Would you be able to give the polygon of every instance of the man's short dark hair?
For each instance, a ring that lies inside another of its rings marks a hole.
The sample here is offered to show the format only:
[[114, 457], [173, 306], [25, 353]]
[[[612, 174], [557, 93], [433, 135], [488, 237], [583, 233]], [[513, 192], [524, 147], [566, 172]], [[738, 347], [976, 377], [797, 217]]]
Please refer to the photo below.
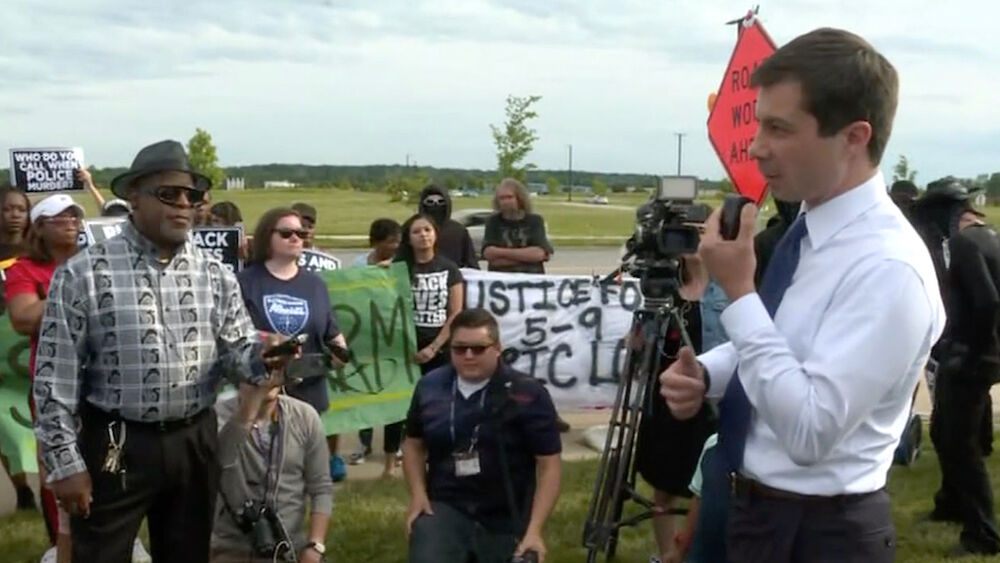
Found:
[[471, 329], [486, 328], [490, 338], [494, 342], [499, 342], [500, 337], [498, 324], [493, 315], [483, 308], [471, 308], [463, 311], [454, 318], [451, 324], [451, 331], [453, 336], [457, 329], [462, 328]]
[[301, 202], [294, 202], [290, 207], [299, 214], [300, 218], [308, 220], [315, 224], [317, 219], [317, 212], [315, 207], [307, 203]]
[[380, 218], [373, 221], [370, 226], [369, 237], [369, 243], [373, 245], [387, 240], [395, 236], [401, 236], [401, 226], [395, 220], [388, 218]]
[[213, 215], [221, 219], [225, 226], [234, 226], [238, 223], [243, 222], [242, 214], [238, 206], [234, 203], [230, 201], [222, 201], [212, 205], [209, 212]]
[[818, 120], [820, 136], [832, 136], [854, 121], [867, 121], [871, 126], [872, 134], [868, 144], [868, 155], [873, 165], [879, 164], [890, 136], [898, 98], [898, 76], [892, 64], [863, 38], [847, 31], [829, 28], [821, 28], [798, 37], [780, 48], [754, 71], [751, 81], [753, 87], [768, 87], [787, 80], [799, 81], [802, 89], [804, 109]]
[[916, 185], [911, 180], [897, 180], [892, 185], [890, 191], [891, 194], [905, 197], [914, 198], [919, 195], [919, 191]]

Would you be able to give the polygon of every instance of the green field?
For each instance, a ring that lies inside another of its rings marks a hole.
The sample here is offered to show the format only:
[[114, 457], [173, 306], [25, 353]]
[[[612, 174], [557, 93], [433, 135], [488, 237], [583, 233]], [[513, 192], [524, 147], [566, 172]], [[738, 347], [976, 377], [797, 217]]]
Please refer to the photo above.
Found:
[[[414, 213], [416, 205], [412, 203], [391, 202], [388, 194], [332, 189], [303, 189], [220, 191], [213, 193], [213, 203], [230, 200], [240, 207], [248, 231], [252, 231], [259, 217], [268, 209], [298, 201], [304, 201], [316, 206], [319, 218], [316, 233], [321, 236], [362, 236], [362, 239], [331, 239], [320, 244], [333, 247], [367, 246], [366, 238], [371, 221], [380, 217], [389, 217], [401, 222]], [[574, 196], [574, 204], [567, 204], [564, 196], [555, 197], [541, 196], [533, 199], [536, 211], [544, 216], [553, 240], [560, 245], [619, 245], [631, 234], [634, 222], [634, 208], [646, 199], [646, 194], [610, 194], [610, 206], [585, 205], [581, 203], [584, 197]], [[453, 199], [455, 209], [491, 209], [491, 196]], [[88, 216], [96, 216], [97, 209], [92, 199], [85, 194], [74, 194], [75, 198], [86, 207]], [[614, 206], [626, 206], [630, 209], [619, 209]], [[596, 240], [586, 237], [605, 237]]]
[[[330, 188], [326, 189], [300, 189], [223, 191], [213, 192], [213, 203], [230, 200], [241, 208], [247, 230], [251, 232], [259, 217], [268, 209], [298, 201], [307, 201], [317, 208], [319, 219], [316, 233], [322, 237], [333, 237], [319, 242], [323, 247], [367, 247], [366, 237], [371, 220], [381, 217], [389, 217], [402, 222], [414, 212], [415, 203], [390, 202], [388, 194], [382, 193], [351, 191]], [[546, 219], [551, 239], [556, 246], [619, 246], [632, 232], [635, 219], [635, 208], [646, 200], [648, 195], [644, 193], [611, 193], [608, 206], [584, 204], [585, 196], [575, 194], [573, 203], [567, 203], [565, 196], [541, 196], [532, 199], [536, 211]], [[490, 209], [492, 200], [490, 195], [471, 198], [457, 198], [453, 200], [455, 209]], [[74, 197], [86, 207], [88, 216], [96, 216], [97, 210], [92, 199], [83, 193]], [[1000, 224], [1000, 207], [987, 207], [985, 211], [991, 224]], [[704, 200], [716, 207], [720, 199]], [[772, 213], [771, 207], [765, 204], [764, 215]]]
[[[356, 561], [386, 563], [403, 563], [406, 559], [406, 542], [402, 528], [408, 499], [402, 480], [388, 481], [353, 481], [337, 486], [332, 524], [327, 539], [332, 561]], [[891, 473], [889, 487], [893, 503], [894, 520], [898, 533], [897, 561], [905, 563], [929, 563], [945, 560], [947, 552], [957, 544], [959, 526], [918, 521], [932, 508], [932, 499], [939, 477], [937, 461], [933, 451], [926, 451], [916, 464], [911, 468], [894, 467]], [[576, 563], [585, 559], [581, 543], [582, 524], [586, 518], [596, 461], [564, 463], [563, 489], [555, 511], [546, 528], [550, 563]], [[38, 513], [24, 513], [0, 519], [0, 561], [35, 563], [45, 550], [47, 541], [43, 523]], [[648, 521], [643, 527], [623, 531], [616, 562], [645, 562], [655, 549]], [[1000, 484], [998, 453], [987, 459], [995, 491]], [[998, 560], [985, 557], [969, 557], [960, 560], [974, 563]], [[635, 505], [626, 509], [626, 515], [635, 512]]]

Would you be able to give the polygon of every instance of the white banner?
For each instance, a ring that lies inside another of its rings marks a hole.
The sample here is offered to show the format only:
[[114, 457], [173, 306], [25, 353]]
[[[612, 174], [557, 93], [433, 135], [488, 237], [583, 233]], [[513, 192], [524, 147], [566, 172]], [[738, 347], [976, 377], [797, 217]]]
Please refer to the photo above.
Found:
[[624, 366], [626, 353], [623, 340], [631, 324], [632, 314], [642, 303], [637, 280], [628, 279], [621, 285], [613, 284], [599, 285], [593, 277], [528, 274], [510, 274], [463, 269], [466, 285], [466, 308], [481, 307], [491, 312], [499, 322], [505, 360], [509, 365], [544, 382], [557, 406], [578, 408], [608, 407], [613, 404], [620, 374]]

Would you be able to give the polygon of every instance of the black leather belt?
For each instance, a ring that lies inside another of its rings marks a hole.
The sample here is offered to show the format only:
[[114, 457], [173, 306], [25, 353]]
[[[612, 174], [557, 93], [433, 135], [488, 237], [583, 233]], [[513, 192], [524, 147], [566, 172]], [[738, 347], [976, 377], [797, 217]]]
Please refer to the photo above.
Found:
[[206, 408], [191, 416], [186, 418], [160, 421], [136, 421], [124, 418], [115, 413], [110, 413], [87, 403], [86, 405], [89, 412], [94, 414], [109, 421], [120, 421], [125, 423], [130, 426], [162, 433], [168, 433], [193, 426], [207, 415], [214, 415], [214, 408]]
[[729, 476], [730, 490], [731, 495], [735, 497], [739, 496], [757, 498], [811, 502], [825, 502], [840, 503], [856, 501], [880, 492], [883, 488], [869, 493], [847, 494], [830, 496], [802, 494], [771, 487], [757, 481], [732, 472]]

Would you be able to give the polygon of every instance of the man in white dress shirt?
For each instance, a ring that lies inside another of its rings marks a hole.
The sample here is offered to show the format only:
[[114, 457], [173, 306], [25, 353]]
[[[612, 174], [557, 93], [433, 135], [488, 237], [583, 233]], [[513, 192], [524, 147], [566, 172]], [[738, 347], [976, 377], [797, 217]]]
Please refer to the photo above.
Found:
[[708, 269], [732, 299], [721, 320], [731, 341], [696, 358], [688, 349], [661, 375], [662, 393], [676, 417], [693, 416], [705, 399], [720, 400], [720, 448], [726, 455], [732, 495], [727, 543], [731, 562], [877, 562], [894, 560], [895, 540], [885, 483], [895, 448], [908, 417], [911, 396], [931, 348], [941, 334], [945, 318], [934, 269], [925, 246], [890, 199], [878, 166], [890, 134], [897, 103], [898, 81], [894, 67], [864, 39], [843, 30], [820, 29], [794, 39], [756, 68], [751, 83], [759, 88], [756, 113], [760, 123], [751, 150], [776, 199], [804, 202], [800, 214], [776, 249], [758, 289], [754, 283], [753, 230], [756, 208], [744, 207], [738, 238], [727, 242], [718, 234], [719, 212], [709, 218], [700, 251]]

